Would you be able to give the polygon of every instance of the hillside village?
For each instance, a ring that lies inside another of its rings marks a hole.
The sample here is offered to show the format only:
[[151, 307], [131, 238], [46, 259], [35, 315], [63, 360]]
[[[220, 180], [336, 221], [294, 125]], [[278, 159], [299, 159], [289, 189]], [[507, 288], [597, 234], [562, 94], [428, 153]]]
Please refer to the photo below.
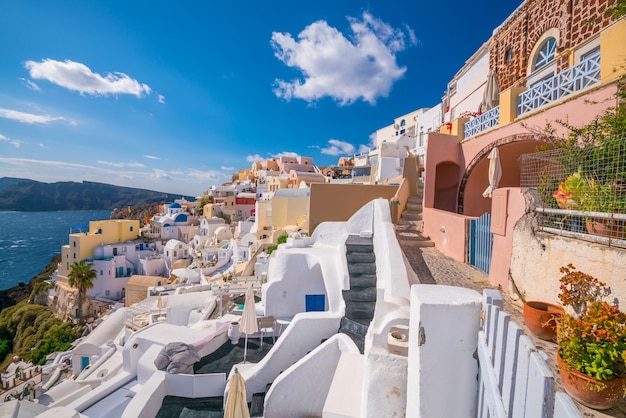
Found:
[[[588, 125], [606, 115], [622, 111], [626, 52], [626, 18], [609, 14], [613, 1], [566, 2], [555, 0], [527, 0], [468, 58], [447, 86], [443, 100], [396, 117], [373, 133], [375, 147], [364, 153], [339, 158], [335, 166], [318, 167], [310, 157], [278, 157], [259, 161], [238, 172], [229, 184], [212, 185], [195, 202], [177, 198], [144, 220], [113, 219], [90, 222], [88, 229], [69, 234], [46, 304], [61, 318], [87, 325], [90, 332], [44, 367], [18, 359], [2, 377], [1, 399], [15, 402], [0, 406], [20, 417], [64, 411], [79, 416], [157, 416], [170, 398], [215, 400], [219, 412], [231, 394], [230, 382], [241, 374], [251, 416], [294, 417], [466, 416], [492, 416], [485, 410], [520, 408], [505, 392], [498, 401], [484, 400], [486, 372], [473, 356], [489, 327], [508, 326], [501, 294], [521, 302], [537, 300], [558, 304], [560, 268], [571, 263], [605, 282], [618, 306], [626, 301], [626, 195], [622, 183], [604, 189], [611, 203], [602, 207], [588, 205], [579, 190], [564, 190], [575, 179], [600, 167], [616, 167], [610, 174], [619, 178], [626, 168], [623, 151], [625, 135], [592, 147], [611, 150], [592, 160], [567, 143], [573, 128]], [[482, 295], [474, 290], [426, 284], [411, 267], [402, 247], [434, 246], [443, 255], [476, 268], [496, 291]], [[591, 410], [555, 388], [555, 378], [542, 357], [537, 374], [545, 391], [534, 397], [530, 374], [524, 385], [525, 408], [553, 416], [581, 416]], [[252, 360], [232, 363], [210, 357], [224, 346], [251, 352]], [[249, 300], [256, 329], [243, 328]], [[81, 261], [92, 272], [85, 283], [76, 272]], [[618, 405], [600, 416], [621, 416], [625, 401]], [[485, 319], [485, 311], [501, 319], [497, 326]], [[606, 227], [588, 226], [590, 217]], [[595, 172], [592, 186], [605, 179]]]

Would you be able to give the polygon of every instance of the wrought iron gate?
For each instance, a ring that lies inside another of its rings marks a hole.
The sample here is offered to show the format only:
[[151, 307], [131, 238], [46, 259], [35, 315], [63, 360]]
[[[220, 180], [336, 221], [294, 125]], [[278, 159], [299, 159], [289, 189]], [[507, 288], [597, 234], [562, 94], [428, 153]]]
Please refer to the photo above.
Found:
[[469, 264], [475, 267], [486, 274], [489, 274], [490, 265], [492, 253], [492, 245], [493, 235], [490, 230], [491, 216], [489, 213], [485, 213], [477, 219], [469, 221], [469, 231], [468, 260]]

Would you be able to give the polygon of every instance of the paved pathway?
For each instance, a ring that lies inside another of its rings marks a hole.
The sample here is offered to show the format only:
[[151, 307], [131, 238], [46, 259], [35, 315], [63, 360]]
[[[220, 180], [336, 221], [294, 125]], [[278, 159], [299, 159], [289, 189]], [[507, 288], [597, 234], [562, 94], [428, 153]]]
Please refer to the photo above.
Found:
[[[449, 285], [470, 288], [475, 290], [482, 294], [483, 289], [492, 288], [498, 288], [488, 282], [487, 277], [481, 272], [466, 264], [458, 262], [451, 258], [444, 255], [434, 247], [421, 247], [410, 245], [404, 245], [400, 242], [405, 255], [416, 274], [420, 283]], [[504, 300], [504, 310], [510, 315], [512, 320], [522, 327], [526, 334], [530, 336], [536, 346], [548, 355], [548, 363], [555, 377], [557, 385], [557, 390], [563, 391], [555, 362], [557, 344], [535, 338], [525, 326], [523, 319], [523, 305], [521, 301], [512, 299], [506, 292], [502, 292]], [[609, 410], [603, 411], [597, 411], [577, 404], [584, 418], [621, 417], [626, 417], [626, 400], [623, 399], [619, 404]]]

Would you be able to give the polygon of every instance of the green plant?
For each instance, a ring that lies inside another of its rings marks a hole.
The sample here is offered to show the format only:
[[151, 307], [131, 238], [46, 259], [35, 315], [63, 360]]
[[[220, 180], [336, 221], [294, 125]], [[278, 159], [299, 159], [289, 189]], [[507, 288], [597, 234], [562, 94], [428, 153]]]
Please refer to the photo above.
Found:
[[559, 208], [579, 210], [589, 212], [622, 213], [626, 211], [626, 198], [623, 189], [614, 182], [602, 182], [593, 178], [588, 178], [584, 177], [579, 170], [560, 183], [552, 195], [556, 200]]
[[78, 291], [77, 303], [78, 315], [78, 320], [82, 316], [83, 310], [83, 306], [85, 302], [87, 290], [94, 287], [94, 281], [97, 277], [97, 272], [92, 269], [92, 264], [87, 264], [86, 260], [81, 260], [72, 264], [68, 276], [68, 282], [70, 286], [76, 288]]
[[[557, 341], [559, 348], [559, 354], [564, 363], [571, 368], [601, 381], [620, 377], [626, 374], [626, 314], [620, 311], [617, 307], [601, 299], [611, 293], [603, 282], [588, 274], [577, 270], [573, 265], [569, 265], [560, 269], [562, 274], [559, 298], [563, 305], [572, 309], [576, 314], [565, 313], [559, 319], [557, 329]], [[602, 390], [604, 385], [600, 383], [593, 387], [597, 390]]]
[[556, 200], [560, 209], [577, 209], [580, 205], [580, 200], [585, 188], [585, 182], [579, 172], [576, 172], [568, 177], [565, 181], [559, 183], [557, 190], [552, 193], [552, 195]]

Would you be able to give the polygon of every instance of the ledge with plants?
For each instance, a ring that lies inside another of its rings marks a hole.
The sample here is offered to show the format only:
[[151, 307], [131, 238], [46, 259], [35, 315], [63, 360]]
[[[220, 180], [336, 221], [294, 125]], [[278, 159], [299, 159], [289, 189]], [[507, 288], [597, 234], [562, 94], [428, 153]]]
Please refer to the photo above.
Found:
[[617, 306], [604, 300], [611, 293], [604, 283], [590, 275], [577, 270], [573, 264], [561, 268], [560, 290], [559, 299], [566, 310], [558, 320], [557, 331], [557, 361], [562, 382], [569, 395], [582, 404], [595, 409], [604, 410], [614, 406], [626, 395], [626, 314], [620, 311]]

